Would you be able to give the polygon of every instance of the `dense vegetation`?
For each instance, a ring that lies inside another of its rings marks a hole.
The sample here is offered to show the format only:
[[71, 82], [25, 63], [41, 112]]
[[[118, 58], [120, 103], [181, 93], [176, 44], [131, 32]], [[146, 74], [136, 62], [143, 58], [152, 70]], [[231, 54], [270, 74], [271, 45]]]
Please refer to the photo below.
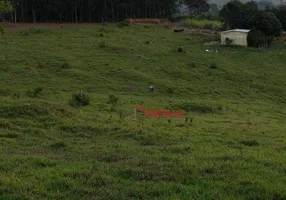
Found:
[[[249, 29], [253, 32], [248, 35], [248, 43], [252, 46], [257, 46], [264, 45], [268, 44], [272, 42], [274, 38], [280, 36], [282, 28], [281, 21], [275, 16], [274, 12], [267, 10], [260, 10], [255, 2], [251, 2], [243, 3], [237, 0], [235, 0], [225, 4], [218, 15], [222, 18], [227, 29], [236, 28]], [[281, 19], [283, 14], [285, 14], [278, 11], [277, 12]]]
[[[78, 22], [87, 22], [110, 21], [119, 21], [129, 17], [142, 18], [162, 18], [171, 17], [176, 10], [177, 6], [182, 2], [175, 0], [130, 0], [36, 0], [15, 0], [7, 1], [1, 0], [0, 3], [8, 2], [5, 10], [7, 14], [5, 16], [12, 21], [24, 21], [37, 22], [35, 21], [48, 22], [57, 22], [61, 21]], [[186, 4], [193, 8], [198, 8], [198, 10], [208, 10], [208, 5], [205, 0], [197, 0], [195, 1], [187, 1]], [[0, 14], [1, 12], [1, 3], [0, 5]]]
[[[285, 58], [286, 50], [285, 46], [277, 46], [270, 49], [260, 50], [248, 48], [209, 46], [202, 46], [202, 41], [212, 40], [212, 36], [183, 33], [175, 33], [166, 27], [150, 26], [86, 25], [49, 25], [50, 29], [37, 27], [31, 28], [18, 24], [13, 28], [7, 28], [5, 33], [0, 39], [0, 140], [0, 200], [51, 199], [55, 200], [118, 199], [257, 199], [265, 200], [270, 199], [282, 200], [286, 199], [286, 128], [285, 121], [286, 109]], [[165, 109], [184, 110], [188, 113], [185, 118], [172, 119], [160, 118], [145, 118], [139, 114], [137, 120], [129, 117], [133, 112], [132, 106], [138, 104], [150, 109]], [[148, 87], [151, 83], [155, 88], [155, 93], [148, 92]]]
[[275, 13], [276, 16], [280, 21], [285, 32], [286, 30], [286, 6], [282, 7], [278, 9], [275, 9], [271, 10]]

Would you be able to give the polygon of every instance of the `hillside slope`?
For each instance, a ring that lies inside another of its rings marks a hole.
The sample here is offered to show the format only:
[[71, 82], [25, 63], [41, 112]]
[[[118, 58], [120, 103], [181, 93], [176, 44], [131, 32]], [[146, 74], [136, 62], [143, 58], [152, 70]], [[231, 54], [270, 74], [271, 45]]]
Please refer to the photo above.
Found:
[[[166, 199], [286, 199], [286, 137], [285, 133], [286, 99], [286, 50], [285, 46], [262, 50], [248, 48], [209, 46], [202, 45], [203, 41], [209, 40], [211, 36], [196, 35], [188, 33], [174, 33], [169, 28], [148, 26], [131, 26], [120, 28], [115, 25], [80, 25], [76, 27], [62, 25], [62, 29], [55, 27], [47, 29], [9, 28], [0, 40], [0, 155], [0, 199]], [[187, 117], [174, 119], [158, 118], [145, 118], [141, 116], [136, 120], [128, 118], [133, 112], [132, 106], [138, 104], [150, 109], [167, 109], [183, 110], [187, 112]], [[68, 105], [72, 94], [81, 90], [90, 96], [90, 105], [79, 108]], [[108, 97], [112, 93], [120, 99], [115, 107], [108, 103]], [[155, 86], [155, 94], [147, 92], [150, 84]], [[177, 52], [178, 47], [183, 47], [184, 52]]]

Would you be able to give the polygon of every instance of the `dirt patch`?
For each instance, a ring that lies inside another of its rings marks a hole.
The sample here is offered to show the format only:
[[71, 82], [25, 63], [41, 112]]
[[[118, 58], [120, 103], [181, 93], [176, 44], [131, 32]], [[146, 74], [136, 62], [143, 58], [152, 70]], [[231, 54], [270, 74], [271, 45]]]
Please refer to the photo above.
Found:
[[93, 25], [94, 24], [86, 23], [17, 23], [1, 22], [0, 25], [4, 27], [4, 29], [8, 30], [9, 31], [19, 31], [25, 29], [33, 28], [38, 29], [49, 29], [68, 28], [76, 28], [85, 27]]

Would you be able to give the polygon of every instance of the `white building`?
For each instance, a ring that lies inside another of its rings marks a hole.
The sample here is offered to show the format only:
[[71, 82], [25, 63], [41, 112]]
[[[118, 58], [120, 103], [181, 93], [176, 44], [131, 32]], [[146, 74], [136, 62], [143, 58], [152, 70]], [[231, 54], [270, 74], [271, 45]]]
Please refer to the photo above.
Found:
[[230, 43], [233, 45], [248, 46], [247, 40], [247, 36], [250, 30], [244, 29], [234, 29], [230, 30], [221, 32], [221, 43], [223, 44], [227, 44], [227, 41], [229, 40], [233, 41]]

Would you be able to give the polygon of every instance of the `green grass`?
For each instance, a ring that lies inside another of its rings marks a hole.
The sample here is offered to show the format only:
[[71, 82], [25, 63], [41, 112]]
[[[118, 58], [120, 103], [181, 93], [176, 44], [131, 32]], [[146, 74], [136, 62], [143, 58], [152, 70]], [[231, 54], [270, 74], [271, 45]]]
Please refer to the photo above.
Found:
[[190, 28], [199, 29], [203, 29], [218, 30], [222, 30], [223, 28], [223, 23], [219, 21], [211, 20], [206, 20], [208, 19], [202, 20], [200, 20], [188, 18], [180, 22], [183, 26]]
[[[0, 149], [0, 200], [33, 199], [185, 199], [286, 199], [286, 137], [285, 132], [286, 100], [286, 67], [285, 46], [262, 50], [248, 48], [209, 46], [200, 45], [206, 36], [187, 33], [176, 34], [167, 29], [158, 27], [130, 26], [121, 28], [116, 25], [84, 25], [77, 27], [67, 27], [37, 30], [27, 28], [20, 30], [7, 29], [5, 34], [0, 38]], [[137, 104], [142, 105], [149, 109], [167, 109], [183, 110], [187, 111], [187, 118], [157, 119], [145, 118], [139, 115], [137, 120], [127, 118], [133, 113], [132, 106]], [[89, 105], [77, 107], [70, 106], [69, 101], [79, 91], [83, 91], [89, 100]], [[152, 83], [155, 87], [155, 94], [148, 93], [148, 87]], [[176, 51], [180, 46], [184, 49], [183, 53]], [[206, 49], [219, 51], [206, 52]]]

